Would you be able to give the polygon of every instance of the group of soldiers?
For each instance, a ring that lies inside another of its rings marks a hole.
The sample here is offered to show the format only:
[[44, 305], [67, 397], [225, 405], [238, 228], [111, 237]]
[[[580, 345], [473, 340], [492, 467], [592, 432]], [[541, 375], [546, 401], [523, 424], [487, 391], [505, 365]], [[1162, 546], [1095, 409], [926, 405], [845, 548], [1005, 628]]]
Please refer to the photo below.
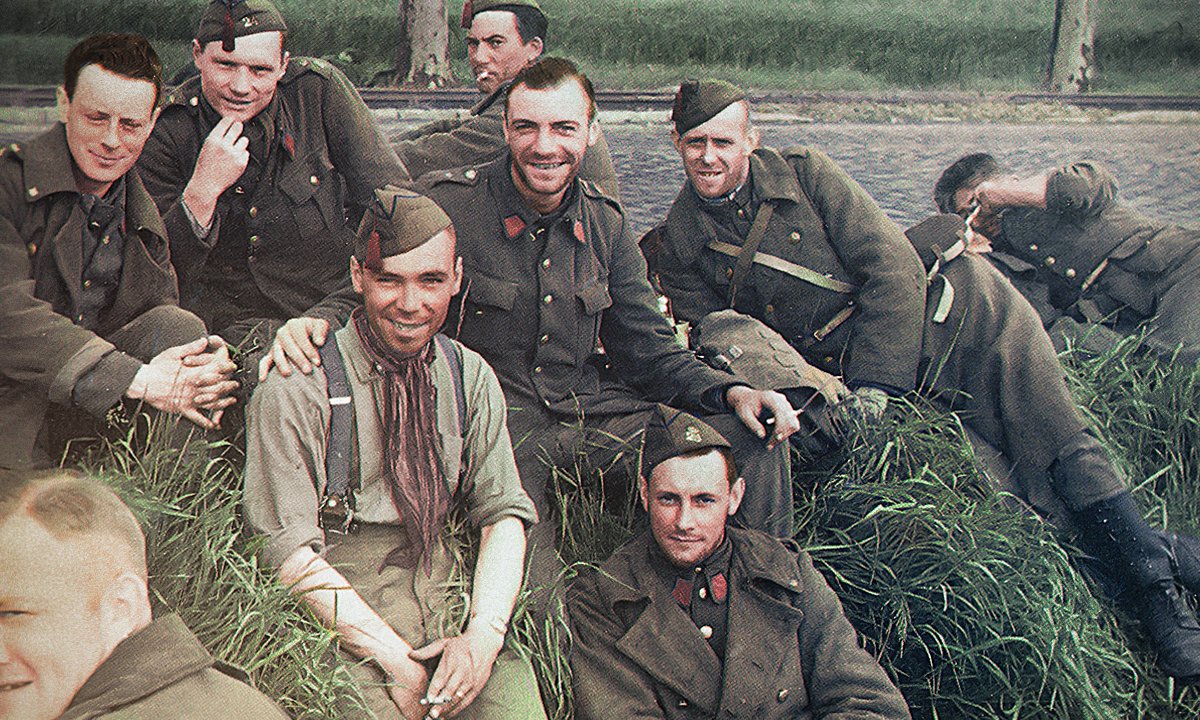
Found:
[[[70, 51], [60, 92], [61, 121], [41, 136], [0, 150], [0, 415], [7, 426], [0, 452], [0, 717], [42, 718], [198, 716], [218, 697], [232, 717], [282, 717], [273, 703], [224, 675], [176, 617], [150, 618], [143, 538], [134, 519], [109, 490], [68, 471], [48, 471], [71, 441], [142, 410], [186, 418], [171, 435], [182, 446], [194, 432], [245, 434], [244, 514], [277, 578], [335, 632], [376, 718], [545, 718], [531, 662], [504, 642], [524, 579], [542, 612], [556, 613], [556, 598], [538, 593], [557, 578], [555, 476], [584, 458], [606, 476], [628, 476], [649, 527], [600, 566], [583, 571], [566, 594], [576, 717], [909, 717], [902, 696], [847, 622], [836, 595], [793, 541], [791, 451], [840, 445], [884, 420], [893, 399], [915, 391], [961, 416], [986, 476], [1043, 515], [1076, 530], [1106, 586], [1140, 618], [1165, 673], [1184, 682], [1200, 682], [1200, 625], [1185, 596], [1200, 592], [1200, 543], [1150, 528], [1068, 391], [1049, 332], [1138, 332], [1158, 355], [1191, 363], [1200, 344], [1191, 267], [1200, 261], [1198, 233], [1144, 219], [1116, 202], [1116, 183], [1100, 166], [1084, 162], [1031, 179], [1005, 177], [990, 155], [966, 155], [939, 178], [934, 197], [942, 212], [904, 233], [838, 165], [816, 148], [760, 148], [745, 92], [721, 80], [684, 81], [674, 101], [671, 135], [688, 177], [664, 223], [638, 242], [628, 231], [590, 80], [566, 59], [545, 56], [548, 23], [535, 0], [468, 0], [463, 15], [470, 66], [484, 98], [468, 115], [386, 139], [346, 77], [325, 61], [288, 56], [286, 21], [269, 0], [214, 0], [202, 13], [191, 51], [197, 74], [163, 96], [160, 61], [139, 35], [96, 34]], [[445, 533], [460, 516], [479, 532], [466, 622], [447, 627], [455, 562]], [[688, 349], [659, 305], [660, 292], [703, 353]], [[1041, 316], [1013, 283], [1044, 293]]]

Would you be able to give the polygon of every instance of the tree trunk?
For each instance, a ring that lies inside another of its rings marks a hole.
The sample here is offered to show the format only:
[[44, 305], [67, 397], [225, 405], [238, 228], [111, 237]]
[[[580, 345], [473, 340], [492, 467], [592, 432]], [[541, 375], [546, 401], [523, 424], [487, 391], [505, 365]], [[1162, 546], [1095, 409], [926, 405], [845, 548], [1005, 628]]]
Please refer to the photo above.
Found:
[[453, 80], [448, 58], [448, 29], [445, 0], [399, 0], [399, 34], [397, 46], [394, 84], [428, 87], [440, 87]]
[[1083, 93], [1089, 90], [1095, 75], [1094, 32], [1099, 12], [1099, 0], [1056, 0], [1055, 16], [1049, 58], [1044, 79], [1047, 89], [1054, 92], [1071, 93]]

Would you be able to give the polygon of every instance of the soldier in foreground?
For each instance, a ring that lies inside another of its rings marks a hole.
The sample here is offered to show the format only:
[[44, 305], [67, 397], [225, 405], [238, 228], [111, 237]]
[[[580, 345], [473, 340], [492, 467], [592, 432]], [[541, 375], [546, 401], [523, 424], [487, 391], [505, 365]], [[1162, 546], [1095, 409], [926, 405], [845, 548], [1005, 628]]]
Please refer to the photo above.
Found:
[[970, 217], [974, 231], [986, 239], [991, 258], [1024, 290], [1032, 287], [1045, 294], [1055, 314], [1044, 318], [1048, 328], [1063, 314], [1068, 329], [1076, 322], [1106, 326], [1123, 335], [1149, 331], [1144, 343], [1159, 354], [1171, 358], [1178, 349], [1180, 359], [1193, 363], [1200, 359], [1200, 230], [1146, 218], [1118, 200], [1117, 180], [1098, 162], [1082, 161], [1025, 178], [1007, 174], [991, 154], [977, 153], [961, 157], [941, 174], [933, 192], [940, 211]]
[[162, 221], [133, 166], [155, 123], [162, 65], [145, 37], [106, 33], [84, 39], [67, 54], [60, 97], [61, 121], [34, 139], [0, 149], [0, 385], [0, 468], [48, 466], [77, 434], [95, 434], [110, 411], [118, 410], [125, 400], [138, 401], [163, 412], [181, 415], [202, 428], [215, 428], [235, 386], [228, 354], [220, 338], [207, 338], [203, 321], [177, 306], [176, 282]]
[[[463, 6], [462, 26], [469, 31], [466, 40], [468, 59], [477, 86], [484, 97], [471, 109], [468, 117], [427, 124], [401, 135], [393, 145], [412, 176], [416, 178], [427, 173], [487, 162], [503, 154], [506, 149], [504, 130], [504, 97], [511, 82], [521, 70], [539, 59], [545, 49], [548, 22], [536, 0], [467, 0]], [[619, 198], [616, 175], [602, 131], [585, 152], [579, 176], [595, 183], [613, 198]]]
[[[960, 218], [942, 216], [911, 231], [911, 241], [895, 230], [884, 232], [886, 219], [866, 194], [819, 152], [803, 147], [782, 152], [758, 147], [745, 99], [738, 89], [715, 80], [684, 84], [676, 107], [674, 136], [689, 178], [670, 212], [655, 269], [678, 317], [694, 324], [709, 312], [731, 306], [775, 328], [815, 365], [846, 353], [842, 371], [853, 388], [862, 333], [875, 332], [868, 320], [890, 329], [910, 328], [894, 341], [900, 348], [917, 341], [914, 357], [895, 357], [896, 366], [881, 365], [883, 372], [913, 372], [919, 390], [960, 414], [968, 428], [1003, 460], [994, 476], [1041, 510], [1056, 510], [1079, 530], [1084, 546], [1096, 554], [1133, 612], [1142, 619], [1166, 673], [1187, 682], [1200, 682], [1200, 622], [1177, 590], [1177, 576], [1194, 592], [1200, 589], [1200, 579], [1175, 570], [1167, 544], [1145, 522], [1125, 484], [1072, 401], [1051, 343], [1033, 309], [997, 271], [965, 250], [966, 239]], [[860, 264], [891, 259], [893, 267], [907, 267], [916, 247], [928, 267], [928, 298], [924, 281], [888, 308], [873, 303], [879, 288]], [[796, 298], [808, 298], [811, 307], [845, 306], [843, 350], [816, 340], [813, 329], [825, 316], [800, 313]], [[756, 219], [745, 236], [739, 212]], [[753, 253], [754, 268], [739, 272], [746, 253]]]
[[79, 720], [99, 718], [134, 720], [229, 718], [284, 720], [289, 717], [265, 696], [231, 675], [233, 669], [217, 663], [176, 614], [153, 619], [148, 593], [145, 541], [137, 520], [116, 495], [103, 484], [70, 472], [57, 471], [42, 473], [0, 473], [0, 585], [0, 716], [9, 720]]
[[505, 131], [509, 152], [488, 164], [427, 176], [428, 192], [453, 218], [465, 267], [461, 311], [446, 326], [495, 368], [510, 408], [509, 422], [523, 482], [543, 519], [531, 534], [534, 584], [547, 584], [554, 576], [548, 489], [554, 466], [571, 467], [582, 452], [599, 468], [633, 455], [657, 399], [668, 400], [711, 414], [705, 419], [731, 438], [735, 456], [749, 469], [747, 499], [737, 520], [785, 538], [791, 531], [791, 482], [784, 442], [798, 426], [793, 411], [781, 394], [756, 390], [706, 366], [677, 344], [648, 283], [645, 262], [627, 228], [619, 203], [594, 185], [577, 177], [582, 156], [597, 134], [593, 87], [569, 60], [548, 57], [519, 74], [506, 97]]
[[270, 0], [212, 0], [200, 19], [191, 53], [200, 75], [183, 84], [170, 96], [138, 166], [169, 230], [183, 307], [194, 310], [214, 332], [247, 353], [251, 382], [255, 363], [261, 356], [260, 377], [274, 363], [287, 373], [295, 366], [309, 373], [328, 332], [342, 325], [357, 301], [346, 273], [354, 231], [346, 216], [357, 219], [378, 187], [407, 180], [407, 174], [346, 76], [326, 62], [310, 58], [291, 58], [285, 48], [287, 24]]
[[910, 718], [905, 701], [875, 659], [863, 649], [837, 598], [807, 556], [790, 541], [782, 542], [759, 532], [726, 526], [744, 495], [745, 481], [739, 477], [725, 439], [684, 412], [663, 408], [646, 429], [639, 493], [651, 527], [616, 551], [600, 568], [584, 572], [571, 588], [568, 600], [574, 641], [571, 658], [576, 718], [583, 720], [618, 718], [854, 718], [878, 720]]
[[[437, 333], [460, 286], [461, 265], [450, 220], [431, 200], [402, 189], [384, 188], [362, 221], [349, 271], [363, 303], [323, 348], [323, 372], [285, 376], [271, 372], [249, 404], [245, 491], [246, 514], [251, 527], [268, 538], [263, 553], [282, 581], [340, 636], [341, 647], [361, 663], [353, 667], [370, 708], [377, 718], [458, 717], [527, 720], [545, 717], [529, 660], [504, 649], [507, 626], [522, 579], [526, 525], [536, 521], [533, 505], [521, 487], [506, 426], [504, 398], [494, 374], [477, 354]], [[462, 514], [480, 534], [478, 560], [470, 580], [470, 618], [463, 628], [449, 626], [455, 564], [445, 537], [453, 514]]]

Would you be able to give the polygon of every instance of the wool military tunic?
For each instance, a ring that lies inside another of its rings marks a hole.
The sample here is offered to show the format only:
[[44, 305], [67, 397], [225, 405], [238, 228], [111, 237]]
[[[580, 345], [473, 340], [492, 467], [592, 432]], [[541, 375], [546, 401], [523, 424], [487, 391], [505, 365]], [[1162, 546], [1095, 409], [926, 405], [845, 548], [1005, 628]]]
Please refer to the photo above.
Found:
[[[189, 341], [204, 335], [204, 328], [197, 318], [176, 308], [177, 292], [164, 226], [136, 171], [125, 174], [124, 232], [118, 283], [107, 306], [95, 313], [89, 328], [83, 326], [85, 214], [82, 210], [64, 125], [59, 124], [28, 142], [0, 149], [0, 348], [0, 422], [6, 429], [0, 444], [0, 467], [24, 466], [31, 462], [48, 404], [78, 408], [98, 418], [122, 398], [149, 352], [167, 349], [151, 336]], [[109, 340], [150, 311], [172, 319], [173, 329], [151, 319], [135, 337], [118, 344]], [[145, 351], [134, 353], [135, 344]]]
[[183, 307], [196, 310], [217, 333], [233, 324], [256, 320], [284, 321], [302, 315], [342, 324], [358, 301], [349, 281], [348, 262], [353, 246], [353, 230], [346, 214], [350, 207], [364, 208], [372, 201], [374, 188], [405, 182], [409, 176], [383, 137], [370, 113], [344, 75], [324, 60], [292, 58], [269, 106], [247, 124], [244, 134], [250, 138], [251, 160], [244, 175], [221, 195], [210, 231], [203, 237], [198, 236], [182, 205], [182, 193], [192, 175], [204, 141], [220, 118], [201, 93], [201, 79], [195, 76], [170, 95], [138, 165], [170, 231], [173, 259], [179, 274]]
[[872, 385], [899, 392], [915, 388], [924, 302], [924, 272], [916, 255], [898, 227], [887, 218], [865, 191], [821, 151], [800, 147], [781, 151], [761, 147], [750, 156], [750, 177], [737, 197], [722, 206], [705, 203], [686, 183], [669, 212], [656, 269], [677, 318], [694, 324], [707, 314], [730, 307], [729, 294], [738, 254], [757, 215], [768, 204], [773, 207], [755, 262], [736, 294], [733, 308], [759, 319], [783, 334], [813, 365], [843, 377], [848, 386]]
[[119, 718], [123, 720], [206, 720], [210, 718], [237, 718], [241, 720], [287, 720], [288, 716], [266, 696], [246, 684], [234, 668], [216, 662], [176, 614], [159, 619], [122, 641], [79, 690], [59, 720], [88, 720], [94, 718]]
[[[416, 179], [427, 173], [486, 163], [504, 154], [507, 148], [504, 132], [504, 118], [505, 98], [511, 83], [507, 83], [471, 107], [468, 117], [451, 119], [427, 124], [402, 134], [393, 140], [393, 147], [411, 175]], [[595, 144], [589, 147], [584, 154], [579, 176], [594, 183], [609, 197], [619, 198], [617, 178], [606, 139], [601, 131]]]
[[567, 595], [574, 644], [571, 658], [576, 720], [720, 718], [808, 720], [813, 718], [852, 717], [861, 720], [895, 720], [911, 717], [902, 696], [873, 657], [863, 649], [838, 600], [805, 552], [755, 531], [726, 528], [733, 546], [727, 583], [728, 629], [724, 661], [720, 660], [699, 629], [673, 595], [652, 536], [646, 531], [616, 551], [599, 569], [584, 570]]
[[1019, 258], [1040, 269], [1040, 278], [1049, 285], [1051, 302], [1064, 311], [1081, 300], [1085, 319], [1106, 322], [1122, 332], [1132, 332], [1144, 321], [1154, 330], [1150, 337], [1152, 343], [1170, 350], [1183, 343], [1191, 359], [1200, 356], [1200, 231], [1147, 218], [1118, 201], [1118, 182], [1101, 164], [1085, 161], [1059, 168], [1049, 175], [1046, 186], [1046, 210], [1019, 207], [1002, 210], [1000, 236], [992, 239], [995, 248]]

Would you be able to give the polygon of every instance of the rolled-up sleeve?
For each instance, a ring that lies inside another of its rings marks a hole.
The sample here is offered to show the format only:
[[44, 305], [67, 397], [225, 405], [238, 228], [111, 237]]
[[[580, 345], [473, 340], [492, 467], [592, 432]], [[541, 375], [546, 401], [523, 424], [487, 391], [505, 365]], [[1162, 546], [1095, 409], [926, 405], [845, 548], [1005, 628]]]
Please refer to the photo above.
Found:
[[268, 565], [277, 568], [298, 549], [307, 545], [320, 554], [324, 549], [324, 536], [318, 524], [319, 491], [325, 484], [326, 429], [329, 421], [329, 409], [324, 372], [315, 372], [310, 375], [295, 374], [286, 378], [274, 372], [258, 386], [247, 409], [247, 439], [243, 502], [247, 521], [255, 533], [266, 537], [261, 552]]

